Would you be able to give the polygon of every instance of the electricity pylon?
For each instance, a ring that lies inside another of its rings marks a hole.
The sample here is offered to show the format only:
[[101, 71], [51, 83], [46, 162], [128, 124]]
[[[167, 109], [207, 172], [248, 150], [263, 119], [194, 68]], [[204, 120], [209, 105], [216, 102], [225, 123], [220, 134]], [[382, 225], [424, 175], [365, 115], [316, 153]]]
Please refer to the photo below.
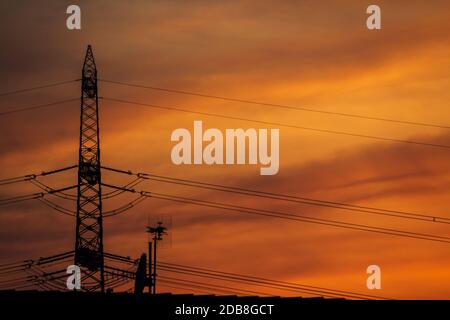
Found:
[[86, 291], [99, 291], [104, 292], [104, 271], [102, 207], [100, 158], [99, 123], [97, 83], [97, 71], [91, 46], [88, 46], [82, 71], [81, 102], [80, 133], [77, 202], [75, 255], [75, 264], [80, 266], [82, 271], [82, 289]]

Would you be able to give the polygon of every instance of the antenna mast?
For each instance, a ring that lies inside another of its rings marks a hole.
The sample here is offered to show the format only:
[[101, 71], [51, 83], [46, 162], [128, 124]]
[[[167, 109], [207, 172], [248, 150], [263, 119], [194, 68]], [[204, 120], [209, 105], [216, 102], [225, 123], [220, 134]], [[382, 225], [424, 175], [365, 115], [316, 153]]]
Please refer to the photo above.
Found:
[[[157, 242], [163, 240], [162, 236], [167, 234], [167, 228], [163, 226], [162, 222], [158, 221], [156, 227], [152, 227], [148, 226], [146, 231], [151, 234], [153, 242], [153, 247], [151, 242], [149, 242], [149, 259], [150, 277], [151, 293], [156, 294], [156, 280], [157, 274], [156, 270], [157, 264], [157, 257], [156, 253], [157, 247]], [[153, 259], [151, 259], [152, 250], [153, 248]]]

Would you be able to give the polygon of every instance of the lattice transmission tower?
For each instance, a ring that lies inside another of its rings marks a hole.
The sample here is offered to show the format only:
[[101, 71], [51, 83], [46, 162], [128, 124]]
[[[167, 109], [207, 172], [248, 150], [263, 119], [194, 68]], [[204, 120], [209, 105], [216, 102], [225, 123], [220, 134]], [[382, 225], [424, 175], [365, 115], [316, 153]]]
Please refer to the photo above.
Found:
[[102, 204], [100, 158], [99, 123], [97, 80], [97, 71], [91, 46], [87, 47], [82, 73], [81, 98], [80, 137], [79, 156], [76, 224], [75, 259], [75, 264], [81, 266], [82, 276], [82, 289], [88, 291], [104, 291], [104, 270]]

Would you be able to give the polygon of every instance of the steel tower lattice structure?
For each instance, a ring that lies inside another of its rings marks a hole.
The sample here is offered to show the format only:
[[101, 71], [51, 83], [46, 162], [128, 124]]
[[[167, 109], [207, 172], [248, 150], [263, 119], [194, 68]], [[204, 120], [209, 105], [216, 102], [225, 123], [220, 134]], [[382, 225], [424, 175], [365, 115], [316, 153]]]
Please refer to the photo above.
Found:
[[86, 291], [99, 291], [104, 292], [104, 271], [102, 206], [100, 156], [99, 123], [97, 82], [97, 70], [91, 46], [89, 45], [86, 52], [82, 73], [81, 98], [80, 137], [78, 174], [77, 203], [76, 228], [75, 255], [75, 264], [81, 266], [82, 276], [82, 289]]

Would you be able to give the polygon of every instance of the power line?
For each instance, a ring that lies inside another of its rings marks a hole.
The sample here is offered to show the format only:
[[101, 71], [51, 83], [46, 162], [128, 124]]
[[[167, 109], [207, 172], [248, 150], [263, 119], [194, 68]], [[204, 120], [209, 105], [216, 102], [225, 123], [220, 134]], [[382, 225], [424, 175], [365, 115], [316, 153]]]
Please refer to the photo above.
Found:
[[44, 196], [44, 193], [40, 192], [41, 193], [37, 193], [26, 195], [18, 196], [2, 199], [0, 201], [0, 206], [1, 206], [18, 203], [30, 200], [32, 200], [40, 198]]
[[180, 281], [168, 280], [166, 279], [170, 279], [172, 278], [168, 277], [161, 276], [160, 282], [164, 285], [162, 286], [164, 287], [179, 289], [188, 290], [191, 292], [201, 292], [209, 294], [213, 294], [212, 292], [220, 293], [228, 295], [239, 295], [238, 291], [234, 291], [223, 289], [222, 289], [209, 285], [209, 286], [205, 284], [202, 285], [190, 284], [185, 281], [181, 282]]
[[71, 99], [62, 100], [58, 101], [44, 104], [30, 106], [22, 107], [18, 109], [11, 110], [2, 112], [0, 112], [0, 116], [2, 116], [16, 113], [33, 110], [49, 107], [58, 105], [77, 100], [79, 100], [79, 98], [73, 98]]
[[[340, 290], [321, 287], [302, 284], [291, 282], [275, 280], [266, 278], [215, 270], [203, 267], [198, 267], [166, 262], [159, 262], [158, 267], [163, 271], [171, 272], [180, 274], [206, 278], [211, 279], [220, 280], [238, 283], [242, 283], [281, 290], [302, 292], [310, 294], [320, 294], [324, 296], [336, 296], [349, 298], [366, 299], [386, 299], [388, 298], [373, 295], [369, 295], [345, 290]], [[113, 255], [105, 253], [105, 258], [106, 258], [133, 266], [136, 266], [136, 261], [130, 258], [117, 255]]]
[[55, 87], [67, 84], [76, 82], [80, 80], [81, 79], [73, 79], [75, 80], [70, 80], [52, 83], [50, 84], [32, 87], [25, 88], [17, 90], [10, 91], [6, 92], [0, 93], [0, 97], [16, 94], [25, 92], [32, 91], [40, 89], [47, 88]]
[[[185, 275], [249, 285], [292, 292], [300, 292], [312, 295], [320, 295], [326, 297], [340, 297], [356, 299], [388, 299], [383, 297], [358, 293], [346, 290], [339, 290], [301, 284], [253, 276], [222, 271], [167, 262], [160, 262], [158, 265], [161, 271], [175, 273]], [[8, 274], [14, 276], [17, 272], [21, 272], [29, 270], [33, 276], [32, 281], [39, 281], [47, 286], [54, 286], [50, 281], [58, 281], [58, 279], [65, 276], [65, 269], [59, 269], [55, 271], [48, 272], [43, 269], [59, 265], [68, 259], [72, 259], [74, 251], [70, 251], [50, 257], [5, 264], [0, 265], [0, 269], [9, 268]], [[111, 279], [107, 279], [107, 285], [111, 287], [116, 287], [124, 284], [130, 280], [135, 279], [136, 260], [118, 255], [105, 253], [105, 258], [118, 262], [124, 263], [131, 267], [125, 270], [107, 265], [105, 272], [111, 275]], [[216, 283], [205, 283], [209, 290], [223, 292], [226, 290], [236, 293], [267, 295], [267, 293], [258, 292], [253, 290], [227, 287]], [[10, 286], [15, 288], [19, 283], [13, 283], [16, 281], [22, 281], [30, 279], [29, 276], [20, 278], [11, 278], [0, 280], [0, 286], [4, 286], [12, 282]], [[161, 275], [161, 279], [173, 280], [182, 282], [190, 287], [188, 284], [201, 285], [204, 284], [190, 279], [177, 279]], [[16, 266], [11, 270], [10, 266]], [[59, 277], [58, 274], [64, 274]]]
[[[450, 243], [450, 238], [448, 237], [412, 232], [380, 227], [366, 225], [339, 221], [327, 219], [274, 211], [270, 210], [265, 210], [233, 205], [222, 203], [202, 200], [171, 195], [145, 191], [137, 191], [133, 189], [129, 189], [126, 191], [157, 199], [166, 200], [181, 203], [190, 204], [236, 212], [263, 216], [277, 218], [292, 221], [304, 222], [316, 224], [362, 231], [397, 236], [432, 241], [446, 243]], [[101, 184], [104, 186], [115, 189], [121, 189], [123, 188], [103, 183]]]
[[59, 205], [54, 203], [51, 201], [43, 197], [36, 200], [38, 200], [46, 205], [51, 208], [59, 212], [60, 213], [73, 217], [77, 216], [76, 215], [76, 211], [70, 210]]
[[196, 293], [205, 295], [213, 295], [214, 289], [213, 290], [209, 289], [200, 289], [196, 288], [186, 285], [183, 286], [182, 284], [176, 285], [169, 284], [164, 281], [165, 280], [160, 280], [160, 283], [162, 287], [172, 289], [176, 289], [184, 291], [188, 291], [192, 293]]
[[38, 174], [30, 174], [11, 178], [1, 179], [0, 182], [0, 186], [10, 184], [28, 181], [40, 188], [43, 192], [36, 193], [12, 197], [4, 199], [0, 199], [0, 206], [9, 205], [30, 200], [38, 200], [48, 206], [59, 212], [70, 216], [74, 216], [75, 212], [56, 204], [49, 200], [44, 198], [47, 195], [54, 195], [67, 200], [74, 200], [73, 196], [64, 192], [65, 191], [73, 189], [77, 187], [77, 185], [75, 185], [58, 189], [53, 188], [37, 180], [36, 178], [42, 176], [46, 176], [70, 170], [79, 166], [77, 164], [49, 171], [44, 171]]
[[343, 222], [329, 219], [323, 219], [273, 211], [265, 210], [260, 210], [252, 208], [237, 206], [233, 206], [222, 203], [213, 202], [196, 199], [180, 197], [162, 194], [148, 193], [147, 196], [158, 199], [190, 204], [237, 212], [264, 216], [278, 218], [293, 221], [305, 222], [317, 224], [337, 227], [362, 231], [398, 236], [426, 240], [446, 243], [450, 243], [450, 238], [446, 237], [432, 235], [399, 230], [352, 223]]
[[[5, 288], [10, 288], [15, 290], [19, 290], [27, 287], [36, 286], [43, 290], [63, 290], [65, 287], [65, 283], [60, 280], [61, 276], [55, 276], [62, 273], [64, 273], [62, 277], [66, 277], [66, 269], [62, 269], [55, 271], [45, 271], [51, 267], [60, 266], [64, 263], [73, 258], [73, 251], [63, 253], [35, 260], [28, 260], [19, 262], [4, 264], [0, 265], [1, 274], [0, 283], [0, 287]], [[17, 278], [18, 274], [22, 274], [22, 277]]]
[[25, 176], [12, 178], [2, 179], [0, 181], [0, 186], [5, 185], [12, 184], [16, 183], [30, 180], [35, 178], [31, 175], [27, 176]]
[[[31, 283], [43, 290], [66, 290], [65, 281], [60, 280], [67, 277], [66, 270], [66, 262], [74, 259], [74, 251], [71, 251], [59, 254], [34, 260], [29, 260], [4, 264], [0, 265], [0, 288], [22, 289], [26, 283]], [[113, 279], [106, 279], [106, 283], [109, 287], [114, 288], [124, 284], [130, 280], [115, 274]], [[134, 275], [134, 270], [136, 267], [134, 264], [127, 271]], [[86, 283], [87, 278], [83, 277], [82, 282]], [[128, 265], [132, 264], [128, 259]], [[120, 270], [113, 267], [112, 270]], [[117, 255], [111, 255], [109, 256], [117, 257]], [[125, 256], [120, 258], [126, 260]]]
[[[298, 292], [309, 294], [313, 294], [320, 295], [327, 297], [336, 297], [334, 296], [342, 297], [361, 298], [353, 295], [339, 294], [335, 294], [328, 292], [323, 292], [316, 290], [304, 290], [299, 288], [291, 289], [285, 286], [278, 286], [274, 284], [266, 284], [263, 282], [257, 281], [253, 281], [247, 278], [233, 277], [229, 277], [221, 275], [212, 274], [204, 271], [200, 273], [193, 272], [192, 270], [185, 271], [182, 269], [181, 271], [176, 268], [172, 269], [165, 266], [160, 266], [160, 270], [167, 272], [173, 272], [179, 274], [195, 276], [210, 279], [225, 281], [230, 281], [236, 283], [245, 284], [249, 284], [266, 288], [281, 290], [285, 291]], [[267, 295], [266, 293], [262, 293], [258, 292], [257, 294]]]
[[[159, 105], [142, 103], [119, 99], [103, 97], [102, 99], [115, 102], [131, 104], [167, 110], [177, 111], [182, 112], [222, 118], [256, 123], [284, 127], [318, 132], [332, 134], [343, 135], [376, 140], [410, 144], [441, 148], [450, 149], [449, 145], [422, 142], [392, 138], [361, 134], [341, 131], [299, 126], [282, 123], [265, 121], [238, 117], [219, 114], [196, 111], [189, 110], [176, 107], [161, 106]], [[0, 112], [0, 116], [26, 111], [38, 109], [61, 104], [77, 100], [78, 98], [68, 99], [45, 104], [24, 107], [19, 109], [2, 112]]]
[[243, 103], [248, 104], [266, 106], [291, 110], [302, 111], [346, 117], [388, 122], [404, 124], [439, 128], [450, 129], [450, 126], [429, 123], [417, 122], [385, 118], [355, 114], [331, 111], [321, 110], [303, 107], [294, 106], [281, 104], [277, 104], [250, 100], [220, 96], [188, 91], [171, 89], [158, 87], [141, 85], [128, 83], [126, 82], [103, 79], [98, 79], [102, 82], [126, 86], [153, 90], [186, 95], [222, 100], [226, 101]]
[[[103, 200], [111, 198], [118, 196], [127, 191], [119, 190], [115, 190], [110, 192], [102, 194], [102, 198]], [[138, 178], [135, 179], [123, 186], [125, 188], [131, 188], [141, 183], [144, 179], [138, 177]]]
[[72, 169], [77, 168], [78, 168], [78, 165], [76, 163], [75, 165], [71, 165], [66, 167], [61, 168], [48, 171], [47, 171], [42, 172], [38, 175], [45, 176], [53, 174], [58, 173]]
[[345, 290], [340, 290], [302, 284], [290, 282], [282, 281], [259, 277], [215, 270], [202, 267], [197, 267], [165, 262], [160, 262], [161, 267], [165, 266], [174, 270], [187, 270], [195, 273], [199, 276], [206, 275], [216, 275], [220, 276], [224, 279], [227, 279], [232, 281], [236, 280], [259, 284], [268, 284], [287, 289], [300, 289], [309, 291], [309, 292], [330, 294], [351, 297], [360, 297], [380, 299], [387, 299], [383, 297], [363, 294]]
[[388, 216], [399, 218], [410, 219], [431, 222], [450, 224], [450, 218], [415, 213], [377, 208], [365, 206], [361, 206], [350, 204], [307, 198], [283, 194], [267, 192], [242, 188], [202, 182], [186, 179], [182, 179], [146, 173], [135, 173], [128, 171], [102, 166], [102, 169], [134, 176], [143, 179], [198, 188], [252, 196], [277, 200], [287, 201], [296, 203], [334, 208], [356, 212], [365, 213]]
[[53, 194], [60, 193], [67, 190], [73, 189], [77, 187], [77, 184], [72, 186], [66, 187], [59, 189], [53, 189], [46, 192], [42, 192], [25, 195], [18, 196], [2, 199], [0, 199], [0, 206], [8, 205], [22, 202], [32, 200], [38, 200], [50, 207], [61, 213], [72, 216], [76, 216], [76, 212], [73, 211], [56, 204], [49, 200], [44, 198], [47, 195]]
[[142, 195], [139, 195], [137, 198], [130, 202], [120, 207], [109, 211], [103, 212], [103, 217], [106, 218], [120, 214], [132, 208], [141, 202], [147, 199], [148, 198]]
[[36, 179], [30, 179], [29, 182], [36, 186], [40, 189], [46, 192], [48, 192], [60, 198], [67, 200], [76, 201], [76, 196], [71, 194], [66, 193], [57, 191], [57, 189], [51, 187]]
[[54, 174], [72, 169], [78, 167], [78, 165], [73, 165], [49, 171], [44, 171], [40, 173], [34, 173], [16, 177], [0, 179], [0, 186], [3, 185], [21, 182], [30, 180], [35, 179], [40, 176], [45, 176]]
[[219, 291], [224, 291], [221, 289], [225, 289], [225, 292], [229, 290], [231, 290], [227, 292], [235, 293], [254, 294], [266, 296], [269, 294], [251, 290], [239, 289], [232, 287], [214, 284], [208, 284], [201, 282], [190, 280], [183, 279], [164, 276], [159, 276], [163, 281], [176, 284], [178, 283], [185, 284], [188, 286], [200, 288], [211, 288], [215, 290], [219, 289]]
[[114, 102], [129, 104], [153, 108], [180, 112], [200, 115], [219, 118], [242, 121], [261, 124], [303, 130], [332, 134], [349, 136], [361, 138], [372, 139], [382, 141], [392, 142], [424, 146], [448, 149], [450, 149], [450, 145], [446, 145], [422, 142], [392, 138], [361, 134], [341, 131], [300, 126], [276, 122], [265, 121], [247, 118], [226, 115], [222, 114], [190, 110], [177, 107], [164, 106], [153, 104], [142, 103], [138, 102], [120, 99], [105, 97], [101, 97], [101, 99]]

